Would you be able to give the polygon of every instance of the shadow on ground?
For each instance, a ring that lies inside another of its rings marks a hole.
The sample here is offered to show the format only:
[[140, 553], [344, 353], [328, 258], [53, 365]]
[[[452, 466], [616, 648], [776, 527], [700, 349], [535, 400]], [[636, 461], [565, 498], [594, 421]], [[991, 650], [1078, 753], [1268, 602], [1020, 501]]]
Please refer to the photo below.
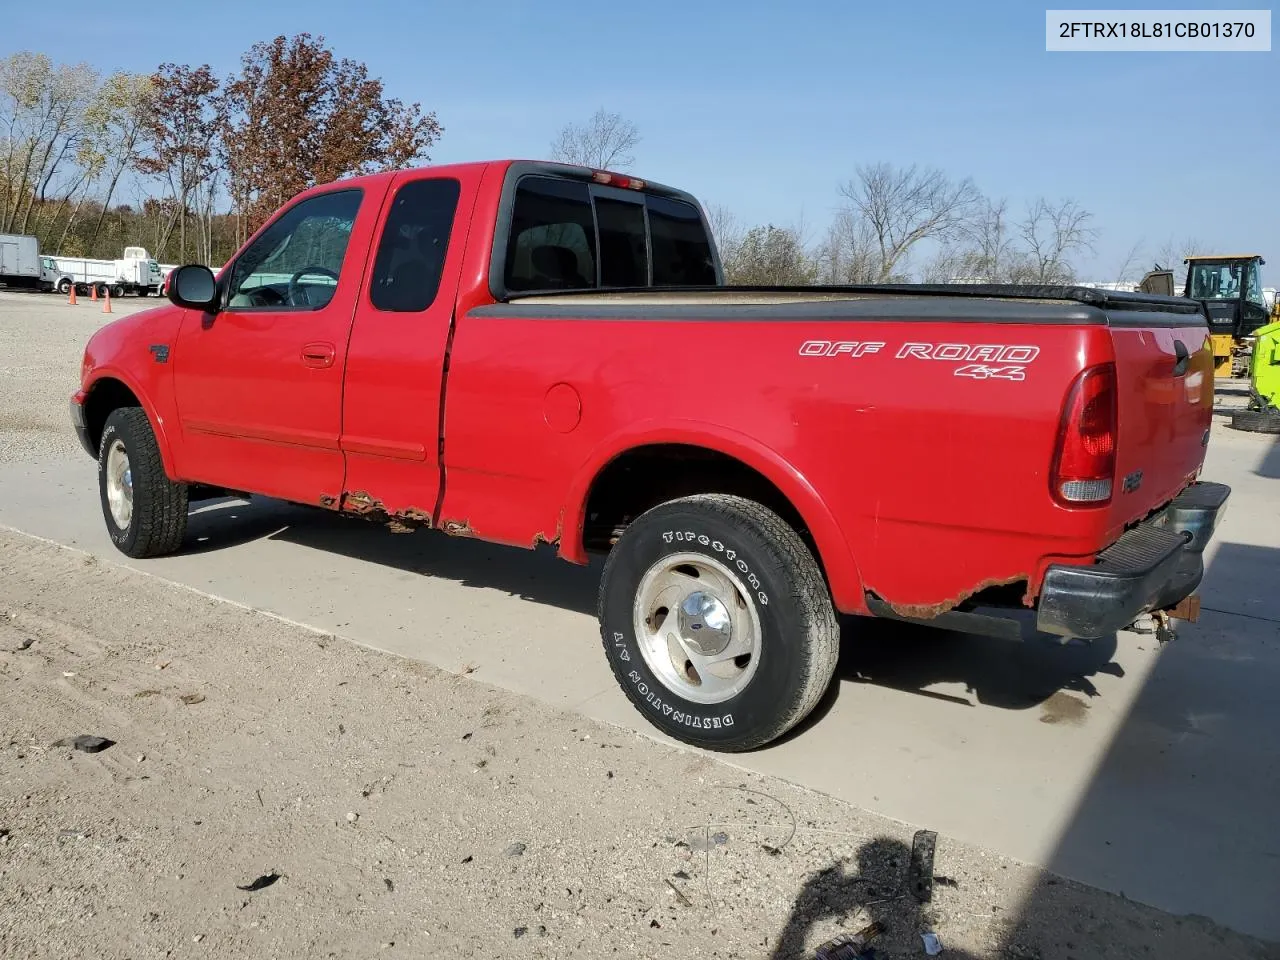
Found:
[[[1136, 901], [1157, 904], [1175, 914], [1205, 914], [1240, 932], [1280, 942], [1280, 833], [1275, 829], [1276, 797], [1280, 796], [1280, 705], [1274, 693], [1280, 686], [1280, 593], [1275, 588], [1275, 575], [1280, 569], [1280, 548], [1223, 542], [1213, 556], [1202, 587], [1205, 607], [1198, 624], [1181, 624], [1177, 639], [1163, 648], [1142, 689], [1095, 770], [1046, 865], [1051, 872], [1068, 877], [1087, 877]], [[1030, 896], [1023, 913], [1044, 913], [1056, 891], [1041, 887]], [[1275, 952], [1220, 955], [1280, 956]], [[1274, 465], [1278, 447], [1266, 458]]]
[[[189, 519], [186, 554], [228, 548], [264, 537], [467, 586], [499, 590], [522, 600], [595, 616], [600, 560], [584, 568], [555, 559], [550, 550], [529, 551], [426, 531], [395, 535], [380, 525], [314, 508], [258, 498], [248, 501], [226, 498], [198, 503]], [[898, 622], [845, 618], [842, 625], [844, 640], [836, 680], [811, 716], [785, 739], [792, 739], [823, 719], [848, 684], [872, 684], [971, 707], [978, 703], [1016, 711], [1047, 704], [1051, 710], [1056, 694], [1067, 690], [1093, 697], [1099, 693], [1089, 678], [1099, 673], [1122, 675], [1120, 666], [1112, 661], [1116, 640], [1063, 644], [1027, 629], [1025, 643], [954, 633]], [[963, 684], [971, 699], [926, 689], [947, 682]], [[1063, 698], [1064, 710], [1079, 702]]]

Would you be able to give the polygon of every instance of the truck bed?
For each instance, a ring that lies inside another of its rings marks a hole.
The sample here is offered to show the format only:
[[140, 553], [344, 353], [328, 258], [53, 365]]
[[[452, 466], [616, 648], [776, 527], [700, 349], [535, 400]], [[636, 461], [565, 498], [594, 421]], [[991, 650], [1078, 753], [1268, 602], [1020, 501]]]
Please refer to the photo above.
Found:
[[863, 285], [789, 287], [783, 286], [657, 287], [522, 294], [480, 309], [482, 315], [613, 318], [636, 315], [636, 307], [643, 307], [644, 318], [816, 320], [913, 319], [924, 321], [949, 320], [1124, 325], [1151, 325], [1154, 313], [1172, 315], [1168, 325], [1185, 325], [1193, 315], [1205, 316], [1201, 302], [1179, 297], [1111, 291], [1071, 285], [956, 284], [869, 284]]

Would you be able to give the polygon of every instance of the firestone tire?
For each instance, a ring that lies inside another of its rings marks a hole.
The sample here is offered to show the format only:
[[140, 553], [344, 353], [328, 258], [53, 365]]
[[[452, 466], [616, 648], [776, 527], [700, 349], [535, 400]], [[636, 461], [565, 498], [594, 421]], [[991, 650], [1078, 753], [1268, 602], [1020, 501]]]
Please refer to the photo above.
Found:
[[611, 669], [628, 699], [653, 726], [677, 740], [714, 751], [737, 752], [755, 749], [783, 735], [810, 714], [829, 686], [838, 659], [840, 627], [825, 581], [813, 555], [790, 525], [760, 504], [735, 496], [708, 494], [676, 499], [649, 510], [631, 523], [606, 559], [597, 607], [603, 644]]
[[122, 553], [137, 559], [160, 556], [177, 551], [182, 543], [188, 519], [188, 489], [185, 484], [172, 482], [166, 475], [155, 436], [145, 412], [139, 406], [115, 409], [107, 418], [99, 446], [99, 490], [104, 519], [111, 541]]
[[1245, 431], [1266, 434], [1280, 434], [1280, 412], [1273, 410], [1244, 410], [1232, 411], [1230, 426], [1235, 429]]

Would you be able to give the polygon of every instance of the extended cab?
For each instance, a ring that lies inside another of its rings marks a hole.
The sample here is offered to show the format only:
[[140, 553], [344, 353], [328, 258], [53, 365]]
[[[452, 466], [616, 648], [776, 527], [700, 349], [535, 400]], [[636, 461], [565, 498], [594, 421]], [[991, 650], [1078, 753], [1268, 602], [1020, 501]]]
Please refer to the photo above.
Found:
[[168, 280], [170, 304], [115, 321], [90, 339], [70, 412], [86, 450], [98, 460], [101, 509], [113, 543], [132, 558], [180, 550], [190, 501], [226, 491], [261, 495], [379, 520], [399, 531], [420, 527], [527, 548], [547, 545], [574, 564], [606, 552], [598, 608], [604, 651], [625, 694], [663, 732], [715, 750], [745, 750], [771, 741], [803, 719], [827, 688], [836, 663], [842, 612], [1018, 636], [1020, 611], [1031, 611], [1041, 632], [1087, 638], [1107, 637], [1149, 612], [1193, 617], [1205, 550], [1230, 491], [1200, 479], [1213, 409], [1212, 355], [1202, 305], [1191, 300], [1067, 287], [895, 286], [772, 289], [727, 287], [702, 208], [689, 194], [627, 176], [542, 162], [502, 161], [407, 170], [334, 182], [303, 192], [272, 217], [219, 272], [181, 266]]

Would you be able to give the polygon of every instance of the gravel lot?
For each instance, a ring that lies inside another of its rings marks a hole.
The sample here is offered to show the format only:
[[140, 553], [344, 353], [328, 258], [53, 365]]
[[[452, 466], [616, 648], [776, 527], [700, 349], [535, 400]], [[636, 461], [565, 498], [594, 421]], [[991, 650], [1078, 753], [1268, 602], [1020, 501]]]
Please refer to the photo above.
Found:
[[[484, 956], [803, 957], [828, 937], [878, 920], [886, 930], [876, 943], [884, 957], [924, 956], [920, 932], [936, 931], [951, 958], [1280, 957], [1280, 950], [1198, 919], [1176, 917], [939, 836], [934, 897], [925, 905], [904, 894], [906, 855], [918, 826], [886, 820], [817, 793], [496, 689], [475, 679], [377, 652], [51, 543], [0, 530], [0, 873], [0, 957], [36, 958]], [[105, 319], [94, 305], [0, 292], [0, 461], [47, 461], [81, 454], [65, 417], [84, 340]], [[54, 745], [82, 733], [116, 741], [98, 754]], [[156, 301], [114, 301], [116, 315]]]

